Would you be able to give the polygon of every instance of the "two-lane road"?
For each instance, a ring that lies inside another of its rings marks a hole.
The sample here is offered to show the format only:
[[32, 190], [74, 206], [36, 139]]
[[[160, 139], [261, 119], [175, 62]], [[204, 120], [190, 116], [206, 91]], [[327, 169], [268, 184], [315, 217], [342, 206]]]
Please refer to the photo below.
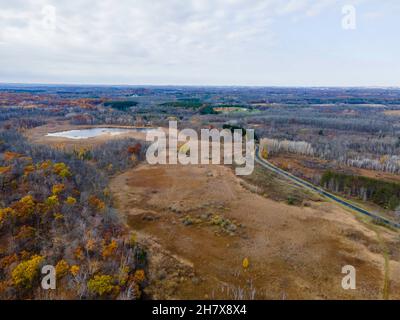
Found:
[[328, 192], [321, 188], [310, 183], [287, 172], [277, 167], [261, 157], [260, 158], [259, 152], [259, 148], [257, 145], [256, 150], [255, 161], [265, 168], [287, 178], [288, 179], [294, 182], [298, 185], [304, 187], [325, 197], [354, 211], [373, 218], [381, 222], [394, 227], [400, 228], [400, 224], [389, 220], [378, 215], [370, 212], [355, 205], [350, 202], [340, 198], [331, 193]]

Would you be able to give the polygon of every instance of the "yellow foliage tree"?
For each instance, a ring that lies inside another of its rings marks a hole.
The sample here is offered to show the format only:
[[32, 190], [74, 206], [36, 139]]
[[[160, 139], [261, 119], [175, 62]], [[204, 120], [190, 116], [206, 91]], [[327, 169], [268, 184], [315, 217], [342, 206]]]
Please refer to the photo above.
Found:
[[379, 160], [381, 164], [383, 164], [388, 161], [389, 157], [388, 155], [385, 155], [381, 156]]
[[76, 259], [81, 260], [85, 259], [84, 258], [84, 253], [81, 247], [77, 247], [74, 251], [74, 255]]
[[0, 227], [5, 224], [5, 223], [11, 219], [11, 217], [15, 216], [15, 211], [11, 208], [7, 207], [9, 208], [0, 209]]
[[75, 148], [74, 153], [78, 159], [83, 160], [88, 159], [90, 156], [90, 151], [87, 149], [82, 147], [78, 149], [76, 149]]
[[64, 184], [57, 184], [53, 186], [52, 188], [52, 192], [55, 196], [56, 195], [62, 192], [65, 188]]
[[108, 275], [95, 275], [93, 278], [88, 281], [88, 288], [91, 293], [96, 295], [101, 296], [112, 293], [119, 289], [119, 287], [114, 285], [112, 276]]
[[144, 270], [138, 269], [140, 270], [136, 270], [134, 276], [134, 281], [139, 284], [143, 282], [145, 279], [145, 274]]
[[31, 165], [27, 165], [26, 167], [25, 165], [24, 171], [24, 175], [29, 175], [31, 173], [35, 171], [35, 166]]
[[13, 209], [15, 210], [16, 216], [21, 217], [25, 217], [29, 216], [33, 214], [35, 209], [35, 202], [32, 196], [30, 195], [29, 195], [24, 197], [17, 202], [12, 205]]
[[262, 156], [263, 159], [267, 159], [268, 157], [268, 152], [267, 147], [263, 147], [261, 156]]
[[45, 170], [51, 167], [52, 166], [52, 162], [51, 160], [47, 160], [42, 162], [38, 164], [37, 165], [38, 169]]
[[10, 171], [11, 170], [11, 166], [0, 166], [0, 174], [4, 174]]
[[94, 208], [100, 211], [103, 211], [105, 208], [105, 203], [101, 200], [95, 196], [91, 196], [89, 199], [89, 205]]
[[60, 176], [65, 178], [71, 176], [71, 174], [67, 165], [66, 164], [61, 162], [62, 163], [56, 163], [53, 165], [53, 169], [54, 173], [55, 173]]
[[121, 286], [124, 286], [127, 282], [129, 278], [129, 271], [130, 271], [128, 266], [125, 266], [120, 268], [118, 276], [118, 281]]
[[78, 274], [80, 270], [80, 267], [77, 265], [73, 265], [72, 267], [71, 265], [70, 272], [71, 274], [76, 277]]
[[129, 243], [133, 248], [136, 245], [137, 241], [137, 237], [136, 233], [132, 232], [129, 239]]
[[246, 269], [248, 268], [250, 263], [249, 264], [249, 259], [248, 258], [244, 258], [242, 264], [243, 268]]
[[112, 256], [115, 252], [118, 246], [117, 242], [114, 240], [112, 240], [109, 245], [104, 245], [103, 248], [102, 254], [103, 258], [106, 258]]
[[36, 229], [30, 226], [24, 225], [19, 229], [17, 236], [16, 234], [16, 239], [32, 239], [35, 235]]
[[72, 206], [76, 204], [77, 200], [73, 197], [69, 196], [69, 198], [68, 196], [65, 202], [69, 205]]
[[86, 250], [90, 251], [94, 251], [96, 244], [95, 240], [91, 239], [89, 239], [86, 243], [85, 248], [86, 246]]
[[22, 262], [15, 267], [12, 272], [12, 276], [13, 284], [16, 286], [24, 288], [32, 288], [33, 283], [39, 274], [39, 267], [42, 262], [44, 258], [38, 255], [34, 255], [31, 259], [26, 261]]
[[5, 151], [7, 152], [4, 152], [3, 157], [5, 161], [9, 161], [22, 157], [22, 154], [17, 153], [9, 151]]
[[59, 205], [58, 195], [54, 195], [49, 197], [46, 200], [46, 205], [51, 208], [55, 208], [54, 207]]
[[56, 272], [56, 277], [59, 279], [63, 277], [67, 274], [69, 270], [69, 266], [67, 262], [66, 261], [62, 259], [57, 263], [55, 268]]
[[60, 213], [55, 213], [53, 216], [55, 220], [62, 220], [64, 217], [64, 215]]

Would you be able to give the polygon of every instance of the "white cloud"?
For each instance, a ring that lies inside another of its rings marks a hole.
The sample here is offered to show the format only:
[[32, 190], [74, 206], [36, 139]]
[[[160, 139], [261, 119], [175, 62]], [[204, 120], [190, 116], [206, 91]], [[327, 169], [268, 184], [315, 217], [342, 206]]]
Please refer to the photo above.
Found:
[[109, 82], [142, 82], [147, 80], [156, 81], [158, 73], [165, 83], [168, 78], [174, 79], [185, 73], [191, 72], [193, 77], [213, 77], [219, 69], [223, 72], [225, 64], [243, 63], [249, 53], [264, 50], [276, 42], [274, 24], [281, 19], [288, 19], [288, 24], [296, 17], [316, 16], [341, 1], [335, 0], [153, 0], [71, 0], [67, 1], [61, 0], [0, 0], [0, 81], [12, 80], [20, 76], [24, 79], [59, 81], [74, 79], [78, 81]]

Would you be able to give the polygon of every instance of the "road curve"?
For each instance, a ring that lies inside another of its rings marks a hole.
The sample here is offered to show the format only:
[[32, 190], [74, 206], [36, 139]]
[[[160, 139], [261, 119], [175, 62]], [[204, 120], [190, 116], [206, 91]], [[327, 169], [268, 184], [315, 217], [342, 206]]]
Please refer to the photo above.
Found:
[[277, 167], [266, 160], [260, 157], [259, 152], [259, 148], [257, 145], [255, 155], [255, 161], [265, 168], [287, 178], [288, 179], [294, 182], [298, 185], [304, 187], [325, 197], [354, 211], [373, 218], [380, 222], [391, 226], [396, 228], [400, 228], [400, 224], [389, 220], [359, 207], [328, 192], [321, 188], [310, 183], [287, 172]]

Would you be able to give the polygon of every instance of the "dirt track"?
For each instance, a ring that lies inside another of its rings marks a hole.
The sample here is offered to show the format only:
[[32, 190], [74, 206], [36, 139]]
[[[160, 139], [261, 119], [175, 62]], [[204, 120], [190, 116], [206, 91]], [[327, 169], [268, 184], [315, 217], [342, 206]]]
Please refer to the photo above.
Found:
[[[138, 232], [140, 240], [148, 246], [150, 254], [150, 282], [148, 293], [155, 298], [199, 299], [204, 298], [234, 298], [238, 297], [264, 299], [337, 299], [346, 298], [379, 299], [383, 297], [385, 274], [384, 252], [389, 258], [389, 298], [400, 298], [399, 235], [382, 227], [370, 226], [357, 220], [354, 215], [333, 204], [312, 202], [310, 206], [294, 207], [265, 198], [251, 192], [241, 186], [240, 181], [229, 168], [220, 166], [150, 166], [144, 164], [114, 178], [111, 184], [118, 208], [127, 218], [128, 225]], [[357, 289], [346, 291], [341, 288], [342, 266], [352, 264], [357, 269]], [[247, 257], [251, 266], [245, 270], [242, 266], [242, 260]], [[380, 233], [379, 241], [376, 230]]]

